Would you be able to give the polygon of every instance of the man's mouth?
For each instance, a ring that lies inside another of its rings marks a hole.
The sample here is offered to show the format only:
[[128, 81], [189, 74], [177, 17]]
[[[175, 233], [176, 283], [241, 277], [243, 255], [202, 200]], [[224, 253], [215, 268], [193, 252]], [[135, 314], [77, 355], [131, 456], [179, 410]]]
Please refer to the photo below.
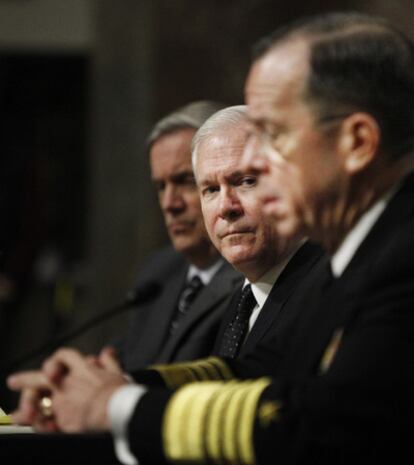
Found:
[[279, 200], [280, 202], [280, 197], [276, 196], [268, 196], [261, 198], [261, 201], [263, 205], [264, 206], [268, 204], [273, 204], [278, 202]]
[[191, 228], [192, 224], [193, 223], [187, 222], [176, 222], [168, 225], [168, 228], [171, 233], [177, 234], [181, 233], [186, 232]]
[[250, 229], [242, 229], [240, 230], [228, 231], [220, 235], [220, 239], [223, 239], [227, 237], [241, 235], [245, 234], [252, 233], [252, 230]]

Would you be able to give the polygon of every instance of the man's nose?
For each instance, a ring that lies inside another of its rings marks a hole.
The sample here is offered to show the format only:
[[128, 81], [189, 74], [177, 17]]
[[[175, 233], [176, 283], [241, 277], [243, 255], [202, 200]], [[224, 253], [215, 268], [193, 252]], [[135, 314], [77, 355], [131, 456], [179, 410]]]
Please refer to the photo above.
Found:
[[261, 143], [258, 135], [253, 134], [250, 135], [244, 148], [243, 154], [241, 160], [241, 170], [243, 171], [254, 172], [258, 174], [268, 171], [268, 160]]
[[173, 212], [177, 212], [183, 210], [185, 206], [185, 203], [183, 198], [178, 187], [173, 185], [167, 185], [162, 195], [161, 203], [164, 211]]
[[243, 214], [243, 208], [239, 198], [232, 188], [224, 189], [220, 192], [220, 198], [219, 213], [222, 218], [227, 219], [235, 219], [239, 217]]

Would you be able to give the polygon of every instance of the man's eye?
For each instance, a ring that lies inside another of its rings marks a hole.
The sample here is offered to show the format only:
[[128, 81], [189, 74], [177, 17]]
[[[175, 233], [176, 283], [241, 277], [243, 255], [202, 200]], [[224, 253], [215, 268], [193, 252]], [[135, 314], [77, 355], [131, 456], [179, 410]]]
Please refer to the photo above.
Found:
[[256, 185], [256, 177], [252, 176], [250, 176], [242, 178], [240, 184], [244, 186], [252, 186]]
[[202, 191], [202, 195], [204, 196], [208, 196], [213, 194], [219, 190], [220, 189], [216, 186], [207, 186], [209, 187], [205, 187]]
[[195, 180], [194, 176], [187, 176], [182, 178], [178, 180], [177, 179], [177, 184], [186, 185], [195, 185]]

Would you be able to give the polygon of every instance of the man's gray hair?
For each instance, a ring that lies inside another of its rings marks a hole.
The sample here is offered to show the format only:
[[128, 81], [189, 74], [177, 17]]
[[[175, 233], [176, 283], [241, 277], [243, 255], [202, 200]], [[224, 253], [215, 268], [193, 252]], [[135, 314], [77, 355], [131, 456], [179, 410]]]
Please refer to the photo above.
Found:
[[200, 128], [195, 135], [192, 142], [192, 163], [194, 173], [198, 157], [200, 145], [212, 137], [219, 132], [225, 130], [230, 131], [235, 127], [240, 125], [240, 123], [247, 121], [247, 106], [243, 105], [238, 105], [225, 108], [217, 112], [208, 119]]
[[175, 111], [169, 114], [156, 123], [147, 139], [147, 145], [148, 149], [162, 136], [180, 129], [191, 128], [198, 130], [211, 115], [224, 108], [225, 105], [213, 101], [203, 100], [201, 101], [196, 101], [181, 107]]

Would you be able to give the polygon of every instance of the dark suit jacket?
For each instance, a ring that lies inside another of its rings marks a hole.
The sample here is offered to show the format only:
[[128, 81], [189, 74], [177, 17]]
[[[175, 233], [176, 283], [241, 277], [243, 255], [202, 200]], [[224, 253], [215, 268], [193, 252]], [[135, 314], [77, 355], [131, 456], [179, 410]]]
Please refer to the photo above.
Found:
[[[273, 381], [262, 393], [253, 414], [245, 414], [244, 432], [252, 425], [252, 432], [243, 441], [253, 444], [257, 463], [265, 465], [274, 462], [280, 464], [387, 464], [392, 465], [413, 463], [412, 438], [412, 422], [414, 412], [414, 178], [411, 174], [391, 201], [339, 279], [327, 279], [322, 261], [290, 304], [299, 305], [301, 312], [288, 341], [279, 338], [272, 344], [265, 344], [244, 360], [228, 363], [236, 376], [249, 377], [259, 362], [261, 375], [273, 375]], [[131, 442], [136, 454], [145, 461], [163, 461], [161, 425], [165, 407], [172, 401], [167, 391], [154, 390], [149, 392], [138, 405], [130, 424]], [[238, 409], [241, 413], [253, 408], [238, 398]], [[234, 428], [241, 428], [237, 421], [239, 415], [234, 417]], [[207, 405], [210, 412], [217, 396]], [[219, 421], [224, 422], [227, 416], [224, 412]], [[176, 428], [181, 428], [181, 421], [177, 418]], [[132, 441], [137, 434], [141, 441]], [[145, 447], [151, 443], [151, 452]]]
[[[274, 341], [279, 339], [288, 340], [294, 320], [297, 318], [299, 307], [290, 305], [291, 298], [296, 292], [300, 292], [301, 284], [325, 255], [320, 246], [306, 242], [298, 250], [290, 260], [273, 287], [255, 323], [237, 357], [240, 360], [249, 359], [249, 370], [254, 370], [252, 376], [256, 376], [256, 366], [260, 377], [263, 367], [255, 360], [250, 364], [250, 357], [254, 357], [258, 345], [266, 345], [267, 342], [273, 348]], [[221, 323], [211, 355], [216, 356], [219, 352], [220, 347], [224, 332], [228, 324], [232, 320], [237, 309], [237, 305], [242, 287], [241, 285], [234, 294], [228, 307], [223, 316]], [[137, 382], [153, 386], [162, 386], [169, 385], [161, 374], [162, 367], [156, 367], [136, 370], [130, 373]], [[184, 376], [179, 376], [179, 383], [184, 383], [191, 380]], [[179, 386], [174, 382], [175, 387]]]
[[[322, 250], [319, 246], [306, 242], [293, 256], [277, 280], [270, 293], [252, 329], [249, 333], [245, 342], [241, 348], [237, 358], [242, 358], [255, 350], [258, 343], [262, 344], [267, 340], [279, 337], [297, 316], [296, 307], [293, 312], [288, 304], [290, 298], [299, 285], [321, 258], [323, 254]], [[234, 318], [241, 289], [234, 296], [222, 320], [213, 350], [213, 354], [218, 354], [223, 335], [228, 325]]]
[[175, 335], [169, 336], [168, 331], [170, 323], [176, 310], [176, 306], [180, 292], [184, 285], [189, 265], [182, 255], [176, 252], [171, 246], [157, 253], [143, 269], [139, 277], [137, 287], [144, 286], [148, 283], [154, 283], [159, 286], [159, 290], [154, 297], [136, 308], [126, 336], [117, 346], [124, 369], [129, 372], [156, 363], [166, 363], [175, 361], [190, 360], [208, 355], [211, 351], [222, 316], [235, 289], [241, 284], [242, 276], [225, 262], [208, 285], [203, 288], [197, 296], [189, 311], [181, 321]]

